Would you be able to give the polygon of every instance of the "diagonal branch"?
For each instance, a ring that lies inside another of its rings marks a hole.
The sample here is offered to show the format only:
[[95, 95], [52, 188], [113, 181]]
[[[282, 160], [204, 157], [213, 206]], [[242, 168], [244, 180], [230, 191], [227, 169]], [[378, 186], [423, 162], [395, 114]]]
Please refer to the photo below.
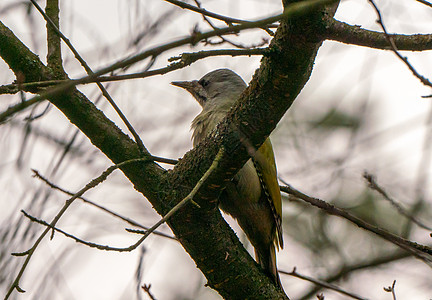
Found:
[[334, 206], [322, 200], [307, 195], [289, 186], [281, 187], [281, 191], [285, 192], [310, 204], [324, 210], [329, 214], [341, 217], [362, 228], [373, 233], [382, 238], [407, 251], [430, 265], [432, 262], [432, 248], [429, 246], [422, 245], [408, 240], [394, 234], [364, 221], [344, 210]]
[[328, 282], [313, 278], [309, 276], [301, 274], [297, 272], [296, 268], [295, 266], [291, 272], [281, 271], [279, 271], [279, 273], [292, 276], [295, 277], [308, 281], [322, 288], [326, 288], [332, 290], [333, 290], [339, 293], [354, 299], [362, 300], [366, 300], [366, 298], [360, 296], [350, 292], [346, 291], [335, 285]]
[[[133, 226], [135, 226], [147, 231], [149, 228], [131, 219], [121, 215], [100, 205], [81, 196], [77, 198], [79, 198], [85, 203], [97, 208], [113, 216], [120, 219]], [[51, 188], [59, 191], [67, 195], [72, 196], [75, 194], [64, 189], [53, 183], [43, 176], [36, 170], [32, 170], [34, 174], [33, 176], [41, 180]], [[155, 234], [169, 239], [178, 240], [172, 236], [158, 231], [154, 231]]]
[[418, 2], [430, 7], [432, 7], [432, 3], [429, 2], [425, 0], [415, 0]]
[[411, 64], [408, 60], [409, 59], [401, 54], [400, 54], [399, 50], [396, 45], [394, 41], [392, 36], [390, 36], [384, 24], [384, 22], [380, 11], [376, 4], [373, 0], [367, 0], [370, 2], [374, 9], [378, 17], [377, 22], [381, 27], [385, 35], [386, 39], [395, 55], [406, 65], [413, 75], [419, 79], [423, 84], [427, 86], [432, 87], [432, 82], [428, 79], [420, 74]]
[[368, 185], [371, 189], [376, 191], [384, 197], [398, 212], [400, 214], [407, 218], [413, 223], [426, 230], [432, 231], [432, 227], [428, 226], [420, 221], [414, 216], [412, 215], [405, 209], [396, 201], [392, 198], [389, 195], [384, 189], [377, 184], [375, 176], [365, 171], [363, 175], [363, 177], [368, 183]]
[[204, 16], [206, 16], [217, 19], [223, 21], [228, 25], [230, 25], [234, 23], [240, 24], [242, 23], [246, 23], [250, 22], [250, 21], [233, 18], [218, 14], [209, 11], [200, 7], [194, 6], [189, 4], [182, 1], [174, 0], [164, 0], [183, 9], [185, 9], [196, 12]]

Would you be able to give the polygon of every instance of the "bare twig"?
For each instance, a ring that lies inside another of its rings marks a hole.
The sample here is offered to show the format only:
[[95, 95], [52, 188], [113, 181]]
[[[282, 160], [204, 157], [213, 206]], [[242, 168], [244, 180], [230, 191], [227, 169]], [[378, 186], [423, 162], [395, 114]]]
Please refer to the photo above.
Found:
[[321, 280], [315, 279], [311, 277], [297, 273], [296, 267], [295, 266], [291, 272], [288, 272], [279, 270], [279, 273], [288, 275], [296, 277], [313, 283], [322, 287], [330, 289], [342, 294], [350, 297], [354, 299], [363, 300], [367, 299], [350, 292], [344, 290], [337, 286]]
[[[429, 102], [429, 111], [426, 118], [425, 123], [425, 135], [423, 139], [422, 151], [420, 160], [417, 167], [417, 173], [415, 181], [415, 187], [414, 194], [415, 202], [412, 206], [410, 214], [413, 215], [419, 213], [424, 206], [426, 198], [428, 194], [429, 186], [430, 174], [429, 172], [431, 164], [432, 156], [431, 150], [432, 146], [432, 104]], [[405, 235], [409, 234], [412, 228], [412, 223], [407, 223], [404, 229]]]
[[386, 288], [387, 287], [382, 288], [385, 290], [383, 291], [390, 292], [392, 293], [393, 300], [396, 300], [395, 288], [396, 280], [394, 280], [392, 284], [393, 285]]
[[311, 197], [287, 185], [281, 187], [281, 191], [285, 192], [312, 205], [324, 210], [329, 214], [341, 217], [347, 220], [361, 228], [374, 233], [380, 237], [394, 244], [411, 253], [418, 258], [430, 265], [432, 264], [432, 248], [428, 246], [422, 245], [408, 240], [398, 236], [376, 226], [370, 224], [356, 217], [350, 213], [344, 210], [317, 198]]
[[152, 284], [143, 284], [142, 289], [147, 293], [151, 300], [156, 300], [156, 299], [150, 291], [151, 285]]
[[429, 2], [424, 0], [415, 0], [420, 3], [421, 3], [430, 7], [432, 7], [432, 3]]
[[223, 21], [228, 25], [235, 23], [239, 24], [244, 23], [249, 23], [250, 21], [243, 20], [229, 17], [211, 12], [198, 6], [199, 7], [195, 6], [189, 4], [182, 1], [174, 0], [165, 0], [165, 1], [182, 8], [183, 9], [187, 9], [198, 13], [204, 16], [206, 16]]
[[15, 94], [23, 90], [28, 91], [35, 88], [40, 89], [44, 88], [65, 82], [65, 80], [51, 80], [49, 81], [43, 81], [35, 82], [21, 83], [19, 84], [15, 83], [3, 85], [0, 86], [0, 94]]
[[42, 99], [38, 97], [34, 97], [30, 99], [25, 101], [22, 101], [15, 105], [11, 106], [10, 106], [4, 111], [0, 113], [0, 124], [1, 124], [6, 121], [9, 117], [17, 113], [18, 112], [22, 111], [31, 106], [41, 101]]
[[31, 221], [45, 226], [48, 228], [63, 234], [64, 235], [69, 238], [73, 239], [75, 242], [83, 244], [91, 248], [95, 248], [99, 250], [112, 251], [120, 252], [127, 251], [126, 248], [118, 248], [105, 245], [98, 244], [91, 242], [86, 241], [75, 236], [60, 229], [56, 227], [51, 225], [45, 221], [36, 218], [36, 217], [32, 216], [23, 210], [21, 210], [25, 217], [29, 218]]
[[387, 40], [391, 47], [391, 49], [396, 55], [399, 59], [403, 61], [408, 68], [409, 68], [413, 75], [419, 79], [423, 84], [427, 86], [432, 87], [432, 82], [431, 82], [425, 77], [419, 74], [415, 68], [410, 64], [407, 57], [401, 55], [391, 35], [389, 35], [385, 26], [383, 22], [383, 19], [380, 11], [376, 4], [375, 4], [374, 0], [368, 0], [374, 8], [376, 12], [378, 18], [377, 22], [381, 27], [385, 35]]
[[[100, 205], [81, 196], [77, 197], [83, 201], [83, 202], [95, 207], [101, 210], [130, 224], [131, 225], [141, 228], [144, 230], [148, 230], [149, 228], [143, 225], [142, 225], [131, 219], [123, 216], [108, 209]], [[31, 170], [34, 172], [34, 176], [38, 178], [48, 185], [48, 186], [52, 188], [68, 195], [72, 196], [75, 194], [62, 188], [49, 181], [48, 179], [43, 176], [36, 170]], [[167, 238], [174, 240], [178, 240], [174, 237], [158, 231], [154, 231], [154, 234]]]
[[136, 300], [142, 300], [142, 296], [141, 298], [142, 293], [141, 288], [142, 290], [141, 283], [143, 282], [144, 264], [144, 257], [146, 253], [147, 250], [145, 246], [141, 246], [143, 247], [140, 247], [140, 252], [138, 256], [138, 263], [136, 267], [135, 275], [136, 295]]
[[392, 206], [395, 207], [398, 212], [402, 215], [409, 219], [420, 227], [427, 230], [431, 230], [432, 232], [432, 227], [430, 227], [417, 220], [417, 219], [406, 211], [402, 206], [389, 196], [385, 190], [376, 183], [376, 179], [373, 175], [366, 172], [364, 172], [363, 176], [366, 181], [367, 181], [370, 188], [376, 191], [380, 194], [388, 201], [389, 201]]
[[167, 164], [176, 165], [178, 162], [178, 160], [171, 159], [157, 156], [150, 155], [149, 158], [150, 159], [154, 161], [163, 163]]
[[225, 55], [234, 57], [237, 56], [265, 55], [268, 53], [268, 48], [255, 48], [253, 49], [226, 49], [210, 50], [206, 50], [195, 52], [187, 52], [183, 53], [179, 56], [171, 57], [169, 60], [170, 62], [180, 60], [189, 65], [191, 63], [203, 58], [216, 56], [220, 56]]
[[[248, 49], [260, 47], [268, 43], [268, 40], [264, 39], [263, 40], [260, 44], [247, 46], [237, 43], [231, 41], [221, 35], [218, 37], [222, 40], [220, 42], [214, 43], [209, 40], [205, 41], [206, 44], [218, 44], [227, 43], [237, 48], [244, 49]], [[204, 20], [209, 26], [215, 30], [219, 29], [218, 27], [213, 24], [213, 23], [206, 15], [202, 14], [202, 16]], [[202, 9], [201, 4], [198, 0], [194, 0], [198, 8]], [[274, 34], [270, 31], [272, 36]]]

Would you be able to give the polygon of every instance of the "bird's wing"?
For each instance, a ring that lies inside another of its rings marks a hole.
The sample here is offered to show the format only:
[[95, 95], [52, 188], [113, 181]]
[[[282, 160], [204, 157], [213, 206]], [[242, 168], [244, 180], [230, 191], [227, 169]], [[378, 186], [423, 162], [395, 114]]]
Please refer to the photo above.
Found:
[[273, 212], [274, 218], [276, 224], [277, 236], [277, 240], [276, 245], [283, 248], [282, 228], [282, 222], [281, 218], [282, 212], [282, 207], [280, 190], [277, 178], [277, 174], [275, 160], [272, 145], [268, 137], [263, 144], [258, 150], [253, 157], [254, 163], [263, 183], [263, 187], [265, 191], [268, 195], [270, 199], [268, 199]]

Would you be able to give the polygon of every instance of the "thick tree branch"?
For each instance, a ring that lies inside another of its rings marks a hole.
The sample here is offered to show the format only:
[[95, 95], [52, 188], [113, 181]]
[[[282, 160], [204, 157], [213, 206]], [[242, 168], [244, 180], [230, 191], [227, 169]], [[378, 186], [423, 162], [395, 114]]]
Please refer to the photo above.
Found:
[[[391, 50], [391, 46], [389, 43], [385, 33], [364, 29], [359, 26], [354, 25], [350, 25], [346, 23], [332, 19], [329, 19], [325, 35], [325, 39], [337, 41], [344, 43], [378, 49], [387, 50]], [[432, 50], [432, 34], [415, 34], [411, 35], [397, 34], [388, 34], [392, 38], [398, 50], [416, 51]]]
[[40, 60], [38, 56], [32, 52], [14, 35], [12, 31], [1, 22], [0, 23], [0, 55], [17, 77], [23, 78], [22, 82], [30, 82], [55, 79], [50, 69], [45, 66]]

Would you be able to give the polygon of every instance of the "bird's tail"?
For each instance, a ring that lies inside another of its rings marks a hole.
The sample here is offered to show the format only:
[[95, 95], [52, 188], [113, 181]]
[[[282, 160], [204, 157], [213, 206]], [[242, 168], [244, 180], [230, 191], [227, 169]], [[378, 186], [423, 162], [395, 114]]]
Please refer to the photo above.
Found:
[[268, 274], [278, 286], [282, 289], [282, 285], [280, 281], [279, 275], [277, 270], [276, 257], [276, 253], [274, 244], [271, 244], [267, 250], [268, 251], [256, 251], [255, 253], [257, 261], [260, 265]]

